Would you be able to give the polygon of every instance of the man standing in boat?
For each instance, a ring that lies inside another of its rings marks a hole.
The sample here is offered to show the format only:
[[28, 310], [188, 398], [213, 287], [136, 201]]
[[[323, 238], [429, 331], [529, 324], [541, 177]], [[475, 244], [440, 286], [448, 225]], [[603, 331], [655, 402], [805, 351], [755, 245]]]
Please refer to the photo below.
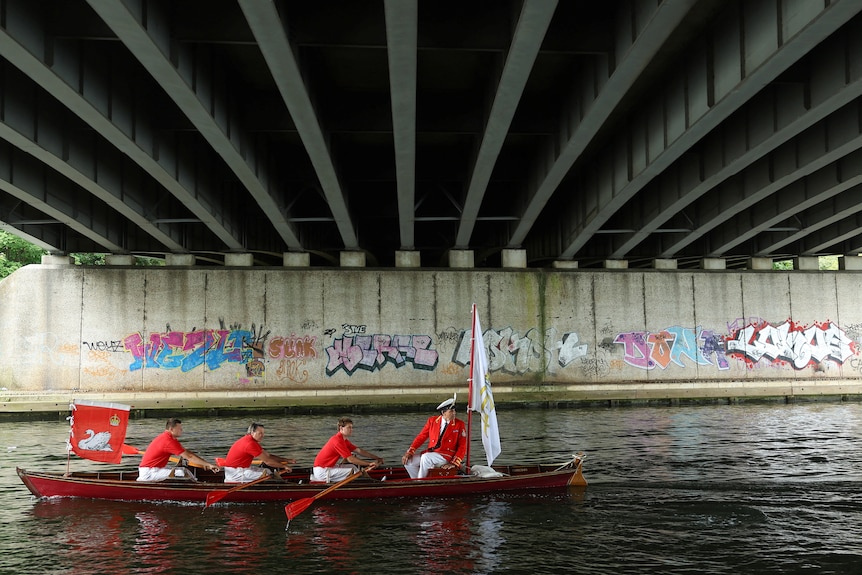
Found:
[[266, 432], [262, 424], [253, 422], [249, 426], [246, 434], [232, 445], [224, 461], [225, 483], [244, 483], [253, 481], [271, 473], [270, 469], [262, 467], [252, 467], [253, 460], [259, 459], [261, 463], [274, 469], [290, 472], [291, 468], [288, 464], [295, 464], [297, 460], [282, 458], [271, 454], [262, 447], [261, 442]]
[[[456, 469], [460, 468], [466, 454], [468, 440], [465, 422], [456, 418], [455, 397], [443, 401], [437, 408], [441, 415], [430, 416], [424, 427], [416, 437], [402, 458], [402, 462], [411, 478], [422, 478], [427, 477], [430, 469], [439, 467], [443, 469]], [[418, 456], [414, 455], [418, 449], [428, 440], [430, 447]]]
[[161, 481], [171, 477], [185, 477], [186, 471], [181, 468], [168, 467], [170, 456], [175, 455], [187, 460], [192, 464], [215, 472], [219, 472], [219, 466], [210, 463], [191, 451], [184, 448], [178, 439], [183, 433], [182, 421], [176, 418], [167, 419], [166, 430], [155, 438], [149, 445], [143, 455], [139, 468], [138, 481]]
[[[327, 442], [316, 456], [311, 477], [313, 481], [335, 482], [345, 479], [351, 475], [359, 468], [370, 470], [384, 463], [383, 458], [356, 446], [349, 439], [353, 432], [353, 421], [349, 418], [343, 417], [338, 420], [336, 433]], [[355, 452], [374, 461], [369, 461], [356, 457]]]

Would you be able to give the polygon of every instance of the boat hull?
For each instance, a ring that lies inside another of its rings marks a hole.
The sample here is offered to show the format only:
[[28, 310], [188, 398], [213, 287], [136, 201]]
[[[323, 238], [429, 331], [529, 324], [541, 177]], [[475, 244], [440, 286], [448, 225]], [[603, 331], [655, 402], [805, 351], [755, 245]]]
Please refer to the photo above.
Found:
[[[532, 492], [586, 487], [586, 481], [583, 477], [580, 458], [561, 466], [537, 465], [509, 466], [494, 466], [495, 470], [505, 474], [501, 477], [460, 476], [414, 479], [407, 477], [403, 468], [385, 468], [374, 470], [369, 477], [363, 477], [327, 494], [326, 499], [360, 499], [398, 497], [444, 497], [509, 492]], [[198, 503], [204, 504], [209, 493], [230, 490], [238, 485], [223, 483], [221, 476], [198, 470], [198, 480], [168, 480], [161, 482], [136, 482], [137, 470], [105, 473], [75, 473], [67, 475], [29, 471], [17, 468], [19, 477], [34, 496], [42, 498], [69, 497], [108, 500]], [[308, 470], [297, 471], [281, 479], [275, 478], [232, 491], [220, 499], [220, 503], [288, 502], [313, 496], [332, 485], [308, 481]]]

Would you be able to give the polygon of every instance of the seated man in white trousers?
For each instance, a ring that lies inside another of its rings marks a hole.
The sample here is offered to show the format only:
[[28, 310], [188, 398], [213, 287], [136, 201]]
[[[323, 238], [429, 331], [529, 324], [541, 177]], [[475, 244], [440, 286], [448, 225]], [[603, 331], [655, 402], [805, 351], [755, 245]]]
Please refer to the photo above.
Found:
[[[462, 420], [456, 419], [455, 397], [443, 401], [437, 408], [441, 414], [429, 417], [423, 428], [413, 441], [402, 458], [402, 462], [411, 478], [427, 478], [430, 469], [440, 467], [445, 469], [460, 468], [466, 454], [468, 438], [465, 424]], [[416, 452], [427, 440], [430, 446], [417, 457]]]

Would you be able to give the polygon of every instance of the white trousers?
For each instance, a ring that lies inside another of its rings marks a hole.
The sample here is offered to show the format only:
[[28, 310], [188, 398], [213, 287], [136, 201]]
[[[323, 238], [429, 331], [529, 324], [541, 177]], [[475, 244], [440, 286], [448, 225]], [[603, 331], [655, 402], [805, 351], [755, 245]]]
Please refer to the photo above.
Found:
[[224, 467], [225, 477], [224, 483], [247, 483], [259, 479], [265, 475], [270, 475], [270, 471], [268, 469], [252, 467], [250, 468]]
[[357, 471], [357, 467], [353, 465], [339, 465], [332, 467], [321, 467], [315, 466], [311, 475], [311, 481], [320, 481], [329, 483], [333, 482], [337, 482], [345, 479]]
[[187, 473], [191, 477], [191, 473], [179, 467], [166, 467], [162, 468], [156, 467], [139, 467], [139, 473], [137, 481], [152, 481], [150, 482], [162, 481], [170, 477], [172, 473], [177, 478], [185, 478]]
[[411, 478], [423, 478], [427, 476], [430, 469], [441, 466], [448, 463], [448, 459], [444, 456], [436, 452], [426, 452], [420, 455], [413, 455], [404, 466]]

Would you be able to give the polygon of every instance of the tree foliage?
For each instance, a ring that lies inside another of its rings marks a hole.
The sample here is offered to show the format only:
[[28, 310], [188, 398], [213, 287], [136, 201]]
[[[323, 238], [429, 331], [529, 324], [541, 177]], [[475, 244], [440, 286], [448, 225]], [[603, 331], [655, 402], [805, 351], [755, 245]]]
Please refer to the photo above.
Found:
[[[42, 256], [49, 253], [26, 240], [8, 232], [0, 231], [0, 279], [7, 277], [16, 270], [26, 265], [41, 263]], [[71, 253], [70, 255], [76, 265], [105, 265], [106, 253]], [[134, 266], [164, 266], [164, 260], [150, 257], [134, 257]]]
[[5, 278], [19, 268], [29, 264], [40, 263], [42, 255], [46, 254], [47, 252], [24, 239], [4, 231], [0, 231], [0, 278]]

